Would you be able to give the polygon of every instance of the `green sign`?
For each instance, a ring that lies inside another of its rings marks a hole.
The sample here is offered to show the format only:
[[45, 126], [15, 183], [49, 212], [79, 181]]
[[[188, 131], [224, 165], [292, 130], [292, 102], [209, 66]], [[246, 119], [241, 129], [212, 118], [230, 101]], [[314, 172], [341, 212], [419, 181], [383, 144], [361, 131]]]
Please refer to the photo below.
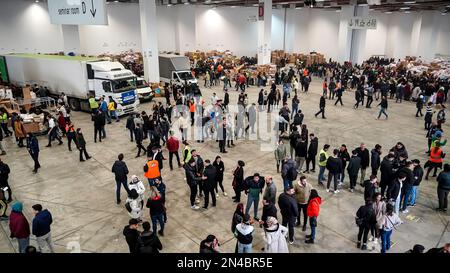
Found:
[[6, 64], [6, 60], [4, 56], [0, 56], [0, 76], [3, 82], [9, 83], [8, 71], [7, 70]]

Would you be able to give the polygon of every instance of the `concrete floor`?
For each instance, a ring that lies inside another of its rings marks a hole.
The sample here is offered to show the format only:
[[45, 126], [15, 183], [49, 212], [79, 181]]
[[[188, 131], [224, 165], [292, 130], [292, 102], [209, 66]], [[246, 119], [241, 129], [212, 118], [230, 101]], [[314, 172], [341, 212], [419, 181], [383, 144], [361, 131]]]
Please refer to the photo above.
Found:
[[[66, 144], [45, 149], [46, 141], [44, 137], [40, 138], [42, 168], [37, 175], [32, 174], [33, 162], [25, 149], [19, 149], [10, 138], [3, 141], [8, 153], [1, 158], [11, 167], [10, 185], [14, 191], [14, 198], [23, 201], [27, 218], [31, 221], [31, 206], [38, 202], [53, 213], [52, 235], [58, 252], [127, 252], [128, 248], [121, 232], [130, 218], [122, 205], [115, 204], [115, 183], [111, 167], [118, 153], [123, 153], [131, 174], [136, 174], [143, 179], [142, 167], [146, 161], [145, 157], [135, 159], [136, 146], [128, 140], [128, 132], [125, 128], [125, 119], [107, 126], [107, 139], [101, 143], [93, 144], [93, 126], [87, 113], [74, 112], [72, 117], [77, 127], [83, 128], [87, 142], [87, 150], [93, 158], [87, 162], [78, 162], [78, 151], [68, 152]], [[230, 224], [235, 205], [232, 201], [231, 172], [239, 158], [246, 162], [245, 176], [258, 172], [274, 177], [279, 193], [282, 189], [281, 177], [277, 175], [273, 152], [262, 152], [258, 141], [237, 140], [236, 144], [223, 159], [226, 167], [224, 185], [229, 197], [218, 197], [217, 207], [206, 210], [192, 211], [189, 206], [189, 196], [183, 169], [170, 172], [167, 160], [163, 172], [163, 178], [167, 186], [168, 221], [162, 243], [164, 247], [163, 252], [198, 252], [199, 242], [211, 233], [219, 238], [222, 252], [234, 252], [235, 240], [230, 231]], [[425, 162], [426, 141], [422, 118], [415, 118], [415, 104], [408, 102], [397, 104], [390, 100], [388, 121], [375, 119], [378, 113], [378, 108], [353, 110], [354, 93], [346, 93], [343, 98], [344, 107], [333, 105], [327, 100], [326, 120], [316, 119], [313, 115], [318, 109], [321, 79], [313, 79], [309, 94], [300, 94], [301, 105], [310, 133], [314, 132], [319, 137], [319, 147], [326, 143], [336, 148], [345, 142], [350, 150], [364, 141], [370, 150], [377, 142], [383, 146], [383, 155], [399, 140], [406, 145], [411, 159], [417, 158]], [[359, 206], [364, 203], [360, 186], [354, 194], [347, 191], [348, 185], [347, 179], [342, 191], [336, 195], [326, 192], [322, 187], [318, 188], [323, 201], [317, 232], [316, 245], [304, 245], [305, 233], [296, 228], [295, 244], [289, 246], [291, 252], [361, 252], [356, 247], [357, 228], [354, 223], [354, 216]], [[427, 249], [450, 241], [449, 214], [438, 213], [433, 210], [437, 205], [436, 180], [422, 181], [417, 206], [410, 210], [411, 219], [401, 215], [404, 224], [391, 236], [394, 244], [390, 252], [404, 252], [417, 243], [424, 245]], [[16, 252], [16, 242], [9, 239], [9, 229], [6, 222], [0, 222], [0, 252]], [[199, 151], [203, 159], [214, 159], [218, 152], [218, 145], [214, 140], [201, 144], [191, 141], [191, 146]], [[256, 226], [253, 250], [258, 253], [263, 246], [263, 230]], [[222, 97], [221, 88], [202, 89], [208, 103], [213, 91]], [[256, 102], [259, 89], [252, 87], [248, 90], [250, 102]], [[230, 91], [231, 103], [237, 102], [237, 92]], [[309, 182], [317, 186], [316, 174], [309, 176]], [[149, 110], [152, 103], [141, 104], [141, 110]], [[149, 220], [148, 209], [144, 210], [144, 220]], [[450, 131], [446, 123], [443, 130]], [[122, 190], [122, 199], [125, 200], [125, 194]]]

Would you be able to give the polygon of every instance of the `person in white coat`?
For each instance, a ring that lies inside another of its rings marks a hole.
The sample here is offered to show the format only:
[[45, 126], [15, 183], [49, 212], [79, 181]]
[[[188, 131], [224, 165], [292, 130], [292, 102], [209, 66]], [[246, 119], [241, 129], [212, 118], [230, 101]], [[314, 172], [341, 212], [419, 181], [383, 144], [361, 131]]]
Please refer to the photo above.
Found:
[[145, 187], [143, 183], [136, 175], [132, 175], [131, 180], [128, 185], [128, 187], [131, 192], [134, 188], [139, 195], [139, 199], [144, 200], [144, 197]]
[[130, 217], [139, 221], [141, 221], [140, 217], [141, 217], [142, 210], [143, 206], [143, 201], [140, 197], [135, 188], [129, 191], [129, 194], [125, 204], [125, 208], [126, 208], [128, 212]]
[[264, 250], [265, 253], [289, 253], [288, 245], [287, 244], [288, 228], [284, 226], [279, 224], [276, 218], [269, 216], [266, 221], [267, 225], [267, 228], [265, 228], [265, 240], [266, 244]]

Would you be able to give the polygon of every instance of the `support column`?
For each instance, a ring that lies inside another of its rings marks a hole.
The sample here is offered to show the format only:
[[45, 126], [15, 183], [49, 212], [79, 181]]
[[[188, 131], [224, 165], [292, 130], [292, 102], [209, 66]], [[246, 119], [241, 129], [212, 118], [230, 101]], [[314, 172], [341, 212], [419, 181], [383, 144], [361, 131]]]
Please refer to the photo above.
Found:
[[258, 20], [258, 42], [257, 57], [259, 65], [268, 64], [271, 62], [271, 44], [272, 10], [272, 0], [260, 0], [259, 3], [264, 3], [264, 15], [263, 20]]
[[175, 39], [176, 51], [180, 53], [180, 55], [184, 55], [185, 52], [190, 51], [195, 51], [196, 47], [196, 15], [195, 10], [196, 10], [194, 5], [180, 5], [172, 8], [177, 8], [177, 14], [175, 30]]
[[341, 15], [339, 26], [338, 41], [338, 62], [342, 63], [350, 60], [350, 56], [352, 36], [352, 30], [348, 26], [348, 21], [352, 16], [353, 18], [355, 6], [351, 5], [349, 6], [342, 6], [340, 15]]
[[[350, 55], [350, 60], [353, 62], [351, 63], [355, 63], [359, 64], [363, 62], [363, 55], [365, 47], [367, 30], [365, 29], [355, 29], [353, 30], [352, 31], [352, 43]], [[362, 17], [367, 17], [369, 13], [369, 6], [366, 6], [362, 7], [356, 7], [356, 12], [355, 16]]]
[[63, 38], [63, 50], [65, 55], [66, 55], [71, 52], [78, 53], [80, 52], [81, 47], [80, 43], [79, 26], [77, 25], [61, 25], [61, 30]]
[[156, 0], [139, 0], [141, 30], [142, 50], [144, 66], [144, 77], [148, 82], [153, 83], [160, 83], [159, 69], [158, 48], [157, 29], [156, 6]]
[[416, 54], [426, 60], [431, 61], [436, 53], [436, 44], [438, 32], [439, 20], [441, 16], [439, 13], [431, 11], [431, 12], [424, 11], [421, 15], [421, 18], [419, 34]]

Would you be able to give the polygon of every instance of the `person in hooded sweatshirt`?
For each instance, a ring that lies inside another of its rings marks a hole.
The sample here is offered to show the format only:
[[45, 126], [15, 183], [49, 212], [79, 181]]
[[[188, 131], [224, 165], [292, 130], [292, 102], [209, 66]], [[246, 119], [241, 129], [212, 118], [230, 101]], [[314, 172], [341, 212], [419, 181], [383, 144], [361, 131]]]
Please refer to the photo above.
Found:
[[353, 150], [352, 152], [352, 156], [349, 161], [349, 164], [347, 168], [348, 173], [349, 177], [350, 184], [349, 191], [352, 192], [353, 192], [356, 186], [358, 174], [361, 166], [361, 159], [358, 155], [356, 150]]
[[139, 221], [136, 219], [130, 219], [128, 225], [124, 227], [122, 234], [125, 236], [125, 239], [128, 245], [130, 253], [136, 253], [138, 248], [138, 239], [140, 235], [140, 231], [139, 233], [138, 228]]
[[51, 253], [54, 253], [54, 248], [51, 235], [51, 229], [50, 227], [53, 221], [51, 213], [47, 209], [43, 210], [42, 206], [40, 204], [36, 204], [32, 206], [34, 216], [32, 223], [32, 234], [36, 236], [36, 238], [38, 245], [39, 251], [42, 252], [45, 247], [48, 247]]
[[313, 189], [312, 188], [308, 202], [307, 213], [307, 215], [309, 218], [310, 225], [311, 229], [311, 233], [310, 235], [306, 235], [306, 238], [305, 243], [310, 244], [314, 244], [316, 232], [317, 223], [317, 219], [319, 215], [321, 202], [322, 204], [321, 198], [318, 194], [317, 190]]
[[249, 214], [245, 214], [241, 223], [237, 224], [236, 227], [235, 236], [237, 237], [238, 243], [238, 253], [252, 253], [252, 245], [254, 228], [252, 225], [252, 221], [250, 220], [250, 216]]
[[144, 184], [136, 175], [132, 175], [131, 180], [128, 185], [128, 192], [129, 192], [134, 189], [138, 193], [141, 200], [144, 200], [144, 196], [145, 188]]
[[264, 229], [265, 233], [264, 237], [265, 239], [265, 243], [264, 253], [289, 253], [289, 251], [286, 239], [288, 235], [288, 229], [284, 226], [279, 224], [276, 218], [272, 217], [268, 217], [267, 222], [266, 220], [267, 225]]
[[141, 223], [141, 219], [140, 219], [142, 211], [143, 205], [143, 201], [140, 197], [140, 196], [135, 189], [129, 191], [128, 197], [125, 204], [125, 208], [126, 208], [128, 212], [130, 217], [137, 220]]
[[150, 230], [151, 228], [151, 224], [147, 221], [142, 224], [143, 231], [139, 236], [137, 240], [137, 245], [136, 243], [137, 248], [136, 252], [139, 253], [159, 253], [160, 249], [161, 251], [163, 247], [161, 243], [161, 242], [156, 234]]
[[30, 228], [29, 223], [23, 213], [22, 214], [23, 207], [22, 203], [17, 201], [12, 205], [12, 209], [11, 213], [9, 217], [9, 226], [11, 235], [9, 236], [12, 238], [16, 238], [18, 243], [18, 248], [20, 253], [25, 253], [26, 248], [29, 246], [30, 232]]

